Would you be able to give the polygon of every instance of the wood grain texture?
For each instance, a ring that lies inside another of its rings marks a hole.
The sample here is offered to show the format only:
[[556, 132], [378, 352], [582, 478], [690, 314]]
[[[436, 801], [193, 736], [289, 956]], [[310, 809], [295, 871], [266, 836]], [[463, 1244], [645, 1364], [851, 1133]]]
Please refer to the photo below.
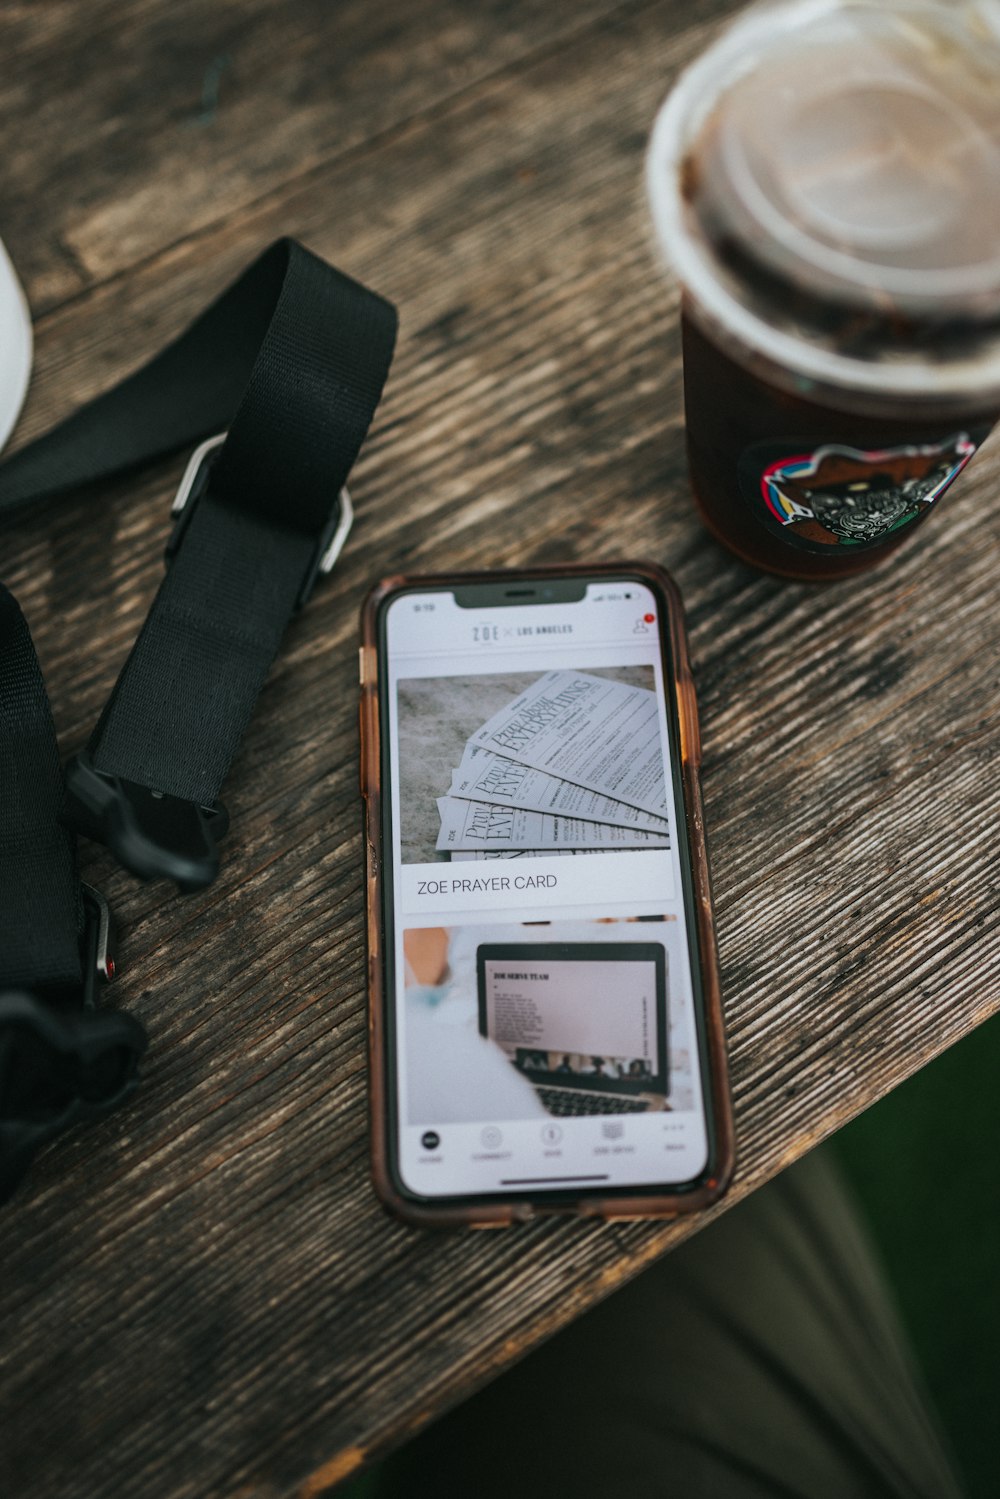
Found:
[[515, 60], [557, 46], [613, 6], [600, 0], [583, 3], [489, 0], [471, 10], [454, 0], [410, 0], [410, 4], [373, 6], [362, 0], [301, 0], [277, 6], [269, 0], [182, 0], [169, 6], [161, 0], [96, 0], [85, 9], [65, 0], [45, 6], [5, 6], [5, 56], [16, 61], [0, 78], [0, 120], [3, 124], [5, 229], [18, 264], [30, 271], [28, 291], [37, 310], [118, 272], [265, 196], [286, 182], [456, 97]]
[[[730, 1202], [758, 1186], [998, 1008], [997, 559], [1000, 446], [992, 439], [955, 492], [884, 572], [823, 588], [754, 575], [700, 529], [685, 489], [675, 290], [655, 269], [642, 203], [641, 162], [648, 124], [675, 71], [714, 34], [719, 4], [430, 6], [128, 4], [13, 8], [8, 23], [29, 65], [0, 89], [8, 125], [29, 88], [42, 99], [32, 140], [14, 133], [0, 224], [39, 307], [37, 375], [19, 437], [38, 431], [161, 345], [274, 236], [290, 233], [399, 302], [402, 340], [385, 399], [352, 481], [358, 524], [335, 575], [292, 625], [224, 794], [234, 820], [219, 881], [195, 898], [135, 883], [87, 844], [83, 872], [108, 893], [122, 926], [123, 975], [115, 998], [152, 1032], [144, 1085], [125, 1112], [49, 1148], [0, 1224], [0, 1482], [5, 1493], [65, 1499], [317, 1495], [518, 1357], [697, 1226], [545, 1224], [506, 1233], [428, 1237], [389, 1221], [366, 1180], [363, 918], [356, 743], [356, 609], [374, 577], [401, 570], [646, 556], [673, 570], [687, 604], [705, 747], [704, 783], [741, 1160]], [[3, 533], [3, 575], [29, 615], [67, 754], [86, 737], [152, 597], [179, 459], [94, 498], [46, 506]], [[242, 82], [230, 113], [223, 72], [210, 132], [181, 134], [215, 50], [227, 51]]]

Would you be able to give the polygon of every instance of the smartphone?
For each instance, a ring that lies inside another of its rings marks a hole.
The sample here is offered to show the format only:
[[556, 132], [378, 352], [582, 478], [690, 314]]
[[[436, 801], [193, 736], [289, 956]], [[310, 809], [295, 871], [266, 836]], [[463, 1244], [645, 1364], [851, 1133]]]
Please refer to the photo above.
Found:
[[376, 1190], [388, 1208], [414, 1225], [496, 1227], [552, 1212], [616, 1219], [666, 1216], [703, 1207], [723, 1193], [733, 1170], [734, 1143], [700, 790], [697, 711], [679, 596], [667, 573], [648, 565], [627, 564], [388, 579], [374, 587], [362, 608], [361, 771], [367, 865], [372, 1168]]

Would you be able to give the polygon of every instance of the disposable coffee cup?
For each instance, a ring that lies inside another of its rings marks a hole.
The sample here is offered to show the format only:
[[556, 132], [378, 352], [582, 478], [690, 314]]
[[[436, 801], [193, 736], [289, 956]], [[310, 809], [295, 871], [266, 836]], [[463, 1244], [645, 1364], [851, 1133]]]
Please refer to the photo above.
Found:
[[32, 359], [32, 335], [27, 303], [11, 262], [0, 240], [0, 449], [2, 449], [16, 422], [27, 389]]
[[647, 157], [647, 187], [656, 240], [681, 282], [686, 427], [692, 488], [703, 519], [717, 537], [750, 564], [790, 577], [827, 578], [855, 573], [885, 559], [932, 513], [996, 422], [1000, 409], [1000, 24], [997, 6], [913, 0], [799, 0], [753, 7], [683, 74], [656, 117]]

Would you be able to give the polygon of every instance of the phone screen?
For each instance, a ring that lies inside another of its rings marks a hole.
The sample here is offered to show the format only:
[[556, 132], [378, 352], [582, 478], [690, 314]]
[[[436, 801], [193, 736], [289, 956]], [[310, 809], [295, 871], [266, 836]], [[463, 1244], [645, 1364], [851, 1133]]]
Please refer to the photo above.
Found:
[[420, 1199], [610, 1192], [640, 1187], [676, 1189], [699, 1181], [710, 1160], [703, 1031], [671, 671], [657, 596], [646, 583], [624, 575], [500, 588], [492, 583], [436, 592], [418, 587], [392, 595], [380, 620], [383, 812], [386, 872], [387, 958], [394, 1170], [404, 1191]]

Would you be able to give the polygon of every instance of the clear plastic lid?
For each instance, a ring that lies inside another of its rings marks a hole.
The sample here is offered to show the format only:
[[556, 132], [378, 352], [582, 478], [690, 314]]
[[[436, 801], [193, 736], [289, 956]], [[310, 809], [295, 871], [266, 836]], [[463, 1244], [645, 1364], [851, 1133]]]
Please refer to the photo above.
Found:
[[909, 396], [979, 397], [1000, 390], [1000, 25], [994, 0], [966, 4], [929, 0], [803, 0], [753, 7], [683, 75], [656, 120], [646, 166], [656, 233], [700, 313], [729, 341], [813, 381]]

